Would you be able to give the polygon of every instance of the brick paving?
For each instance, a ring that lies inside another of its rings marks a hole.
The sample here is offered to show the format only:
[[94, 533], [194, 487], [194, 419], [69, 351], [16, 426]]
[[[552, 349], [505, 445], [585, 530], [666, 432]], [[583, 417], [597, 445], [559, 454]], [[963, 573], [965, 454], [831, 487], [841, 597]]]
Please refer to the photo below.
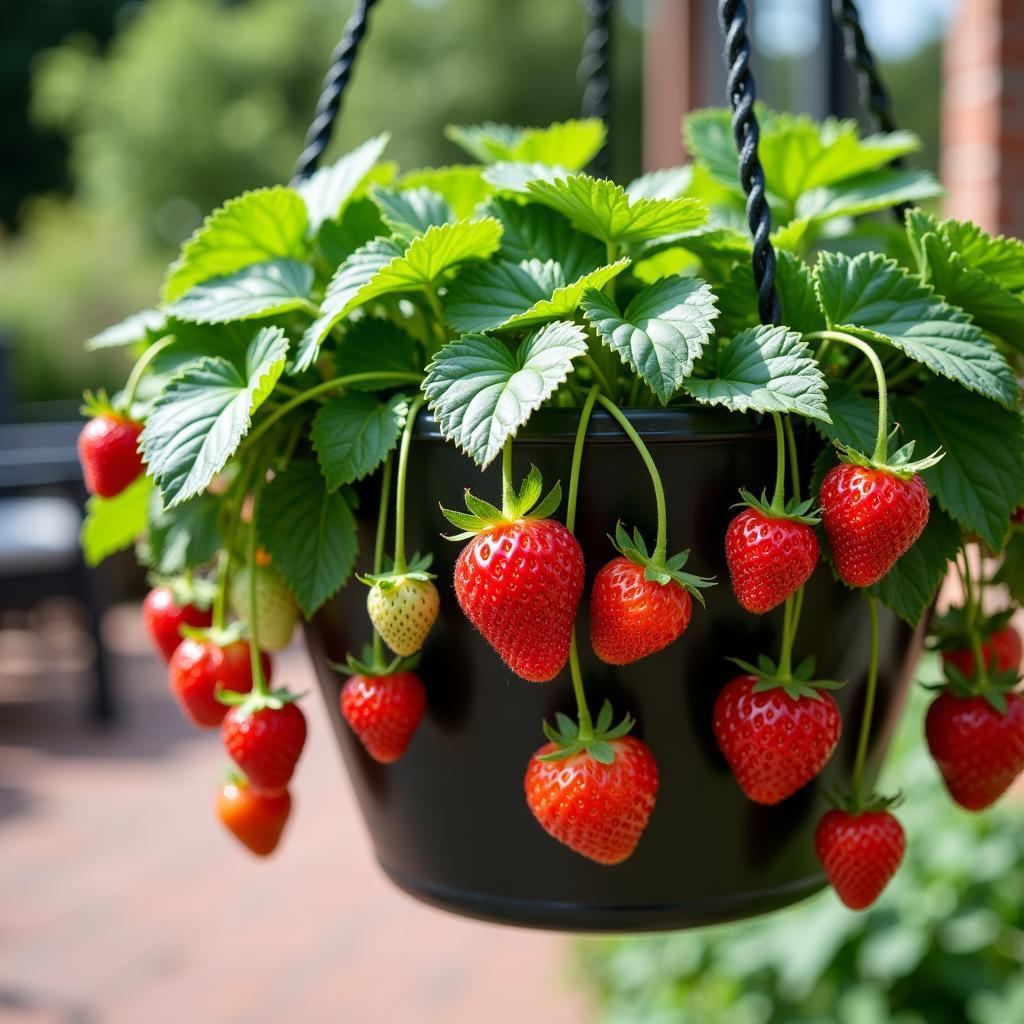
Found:
[[[426, 908], [391, 887], [378, 871], [317, 696], [305, 702], [312, 729], [294, 790], [295, 810], [280, 851], [269, 862], [259, 862], [234, 845], [212, 817], [213, 785], [223, 761], [216, 734], [194, 732], [183, 722], [166, 691], [163, 668], [147, 652], [135, 608], [118, 608], [107, 622], [125, 714], [121, 726], [107, 734], [82, 723], [75, 679], [66, 667], [30, 681], [32, 701], [24, 700], [27, 681], [0, 676], [0, 1021], [22, 1024], [364, 1024], [511, 1024], [554, 1014], [564, 1024], [590, 1020], [582, 996], [571, 988], [564, 937], [478, 924]], [[276, 677], [304, 689], [313, 687], [303, 650], [296, 647], [282, 656]]]

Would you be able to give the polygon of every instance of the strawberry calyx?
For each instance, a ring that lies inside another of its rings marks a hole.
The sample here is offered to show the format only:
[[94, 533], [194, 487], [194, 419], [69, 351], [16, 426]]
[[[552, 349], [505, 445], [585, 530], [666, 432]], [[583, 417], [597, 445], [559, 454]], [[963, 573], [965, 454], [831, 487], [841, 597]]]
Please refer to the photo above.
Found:
[[930, 628], [930, 649], [939, 650], [956, 650], [970, 647], [972, 642], [972, 633], [977, 633], [983, 643], [987, 642], [993, 635], [1007, 626], [1016, 611], [1012, 608], [990, 615], [980, 622], [973, 621], [969, 609], [964, 607], [954, 606], [946, 613], [933, 619]]
[[295, 703], [306, 694], [294, 694], [284, 688], [266, 692], [260, 692], [256, 689], [245, 693], [219, 687], [215, 691], [214, 696], [220, 703], [237, 709], [242, 716], [248, 716], [263, 710], [281, 710], [286, 704]]
[[244, 624], [239, 621], [233, 621], [225, 626], [195, 627], [187, 625], [180, 626], [180, 634], [184, 637], [202, 643], [210, 643], [219, 648], [225, 648], [236, 642], [247, 639], [248, 631]]
[[151, 573], [146, 576], [148, 584], [154, 588], [163, 587], [170, 591], [174, 604], [179, 608], [190, 605], [204, 612], [213, 605], [216, 593], [216, 585], [211, 581], [189, 575], [172, 577]]
[[844, 681], [813, 678], [816, 666], [815, 657], [809, 656], [789, 673], [783, 673], [775, 662], [766, 655], [760, 655], [756, 666], [738, 658], [727, 659], [758, 680], [752, 688], [753, 693], [766, 692], [775, 689], [781, 689], [790, 697], [795, 700], [802, 698], [821, 700], [821, 691], [829, 691], [838, 689], [845, 685]]
[[456, 541], [465, 540], [495, 526], [524, 519], [541, 520], [551, 517], [561, 503], [561, 485], [558, 481], [543, 498], [543, 482], [539, 470], [532, 464], [518, 492], [510, 487], [501, 508], [474, 496], [467, 487], [463, 494], [468, 513], [441, 508], [442, 513], [451, 523], [462, 531], [455, 535], [445, 535], [445, 539]]
[[232, 763], [225, 766], [221, 773], [221, 781], [224, 786], [234, 786], [239, 789], [244, 789], [248, 788], [250, 783], [247, 774], [235, 764]]
[[703, 605], [705, 602], [700, 590], [716, 585], [716, 580], [682, 572], [690, 554], [689, 550], [678, 553], [666, 559], [660, 564], [649, 552], [645, 542], [637, 527], [631, 538], [621, 522], [617, 522], [615, 536], [609, 538], [614, 548], [625, 558], [644, 569], [644, 579], [663, 585], [674, 583], [686, 590]]
[[408, 657], [396, 656], [389, 660], [385, 660], [382, 654], [371, 645], [365, 645], [359, 658], [349, 652], [344, 663], [329, 662], [330, 667], [339, 673], [350, 676], [357, 675], [373, 678], [381, 678], [413, 671], [417, 668], [420, 658], [419, 654]]
[[873, 792], [866, 798], [859, 797], [854, 790], [844, 790], [837, 787], [825, 790], [825, 796], [828, 803], [837, 809], [853, 815], [872, 812], [890, 811], [901, 805], [905, 799], [902, 792], [898, 792], [890, 796]]
[[371, 587], [378, 587], [382, 590], [391, 590], [408, 580], [427, 582], [435, 579], [437, 575], [428, 571], [433, 559], [431, 552], [423, 556], [418, 551], [409, 562], [404, 571], [396, 572], [392, 561], [383, 572], [360, 575], [356, 574], [356, 578], [362, 583]]
[[756, 498], [753, 494], [745, 489], [740, 489], [739, 493], [742, 500], [731, 507], [737, 508], [748, 507], [757, 511], [768, 518], [792, 521], [814, 526], [820, 522], [820, 512], [812, 511], [813, 503], [811, 499], [800, 501], [794, 497], [789, 498], [781, 512], [773, 508], [764, 490], [760, 498]]
[[[941, 447], [925, 458], [914, 461], [913, 456], [915, 441], [910, 441], [892, 454], [881, 457], [869, 456], [840, 442], [835, 443], [841, 462], [866, 468], [885, 472], [904, 480], [908, 480], [923, 471], [936, 465], [946, 456]], [[890, 439], [895, 435], [897, 427], [890, 435]]]
[[924, 688], [936, 692], [945, 691], [960, 699], [983, 698], [1001, 715], [1007, 714], [1007, 697], [1018, 689], [1022, 678], [1018, 669], [1012, 668], [1002, 672], [996, 672], [997, 656], [993, 654], [984, 677], [980, 678], [976, 675], [969, 679], [955, 664], [949, 663], [944, 664], [945, 681], [937, 684], [922, 684]]
[[126, 423], [135, 422], [130, 415], [126, 407], [111, 400], [105, 389], [99, 389], [94, 392], [90, 390], [83, 391], [83, 401], [79, 411], [84, 416], [90, 419], [103, 417]]
[[614, 763], [615, 753], [609, 743], [628, 734], [635, 724], [635, 720], [628, 714], [616, 725], [612, 725], [614, 713], [610, 702], [605, 700], [591, 731], [586, 735], [578, 724], [560, 711], [555, 714], [557, 728], [546, 721], [543, 722], [543, 731], [548, 740], [557, 745], [557, 749], [539, 757], [544, 761], [558, 761], [583, 751], [601, 764], [610, 764]]

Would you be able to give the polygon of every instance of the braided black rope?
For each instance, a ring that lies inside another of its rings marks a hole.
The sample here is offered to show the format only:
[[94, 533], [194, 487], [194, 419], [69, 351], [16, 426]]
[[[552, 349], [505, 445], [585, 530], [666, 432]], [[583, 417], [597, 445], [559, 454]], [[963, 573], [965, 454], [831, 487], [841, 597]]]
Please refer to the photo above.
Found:
[[612, 92], [611, 83], [612, 32], [613, 0], [587, 0], [587, 14], [590, 21], [590, 29], [585, 39], [578, 74], [584, 85], [582, 108], [584, 117], [601, 118], [609, 132], [605, 144], [592, 161], [589, 170], [594, 176], [605, 177], [609, 175], [610, 157], [611, 101]]
[[771, 241], [771, 214], [765, 193], [764, 173], [758, 155], [760, 129], [754, 109], [756, 90], [750, 67], [751, 49], [747, 33], [748, 14], [744, 0], [719, 0], [718, 12], [725, 43], [724, 52], [728, 75], [727, 94], [733, 112], [732, 126], [739, 157], [740, 181], [747, 198], [746, 210], [748, 223], [753, 237], [753, 271], [758, 293], [759, 316], [764, 324], [779, 324], [781, 319], [779, 300], [775, 289], [776, 257]]
[[367, 28], [369, 12], [378, 0], [356, 0], [355, 6], [345, 26], [342, 37], [332, 53], [330, 66], [324, 79], [321, 94], [317, 103], [314, 118], [305, 138], [303, 150], [298, 159], [293, 174], [292, 185], [301, 182], [315, 171], [330, 140], [340, 109], [343, 96], [351, 77], [354, 62]]
[[[842, 33], [846, 59], [854, 71], [862, 104], [869, 113], [874, 127], [884, 132], [895, 131], [897, 126], [892, 115], [891, 100], [865, 36], [855, 0], [832, 0], [832, 14]], [[898, 222], [902, 223], [909, 204], [898, 204], [893, 209], [893, 213]], [[900, 157], [890, 163], [893, 168], [901, 168], [906, 165]]]

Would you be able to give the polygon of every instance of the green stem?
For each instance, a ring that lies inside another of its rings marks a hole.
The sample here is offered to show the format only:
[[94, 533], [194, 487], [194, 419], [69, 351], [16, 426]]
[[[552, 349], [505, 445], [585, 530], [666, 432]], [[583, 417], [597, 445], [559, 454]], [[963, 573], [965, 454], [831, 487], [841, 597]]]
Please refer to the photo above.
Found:
[[212, 625], [217, 629], [223, 629], [225, 625], [227, 600], [227, 591], [231, 568], [232, 554], [247, 490], [256, 464], [254, 460], [243, 465], [233, 486], [232, 501], [228, 507], [227, 523], [224, 535], [224, 545], [218, 557], [217, 570], [217, 583], [213, 607]]
[[414, 383], [418, 385], [422, 382], [422, 376], [411, 372], [389, 371], [375, 371], [346, 375], [323, 382], [300, 393], [276, 409], [248, 435], [246, 442], [247, 446], [253, 445], [271, 426], [300, 405], [320, 395], [330, 391], [361, 383], [382, 383], [393, 384]]
[[975, 676], [979, 689], [984, 690], [989, 686], [988, 668], [985, 662], [978, 623], [981, 612], [981, 595], [975, 592], [967, 549], [962, 547], [961, 553], [963, 561], [962, 567], [958, 558], [956, 563], [964, 591], [966, 611], [966, 625], [975, 668]]
[[448, 339], [444, 324], [443, 310], [439, 299], [434, 289], [428, 286], [424, 290], [433, 318], [431, 322], [431, 326], [438, 342], [438, 348], [442, 347], [447, 343]]
[[512, 438], [508, 438], [503, 446], [501, 467], [502, 475], [502, 513], [504, 517], [510, 519], [515, 518], [513, 512], [516, 496], [516, 491], [512, 471]]
[[801, 499], [801, 489], [800, 472], [794, 431], [790, 417], [786, 416], [783, 421], [785, 430], [789, 457], [791, 484], [794, 499], [798, 504]]
[[[574, 532], [582, 457], [587, 429], [595, 403], [599, 397], [599, 388], [595, 385], [589, 391], [581, 412], [574, 444], [569, 480], [566, 513], [566, 527], [570, 532]], [[569, 660], [570, 673], [577, 707], [580, 739], [585, 743], [594, 737], [593, 723], [586, 700], [579, 660], [575, 625], [571, 637]]]
[[248, 561], [249, 565], [249, 591], [248, 595], [249, 613], [249, 647], [253, 683], [252, 692], [259, 696], [266, 696], [268, 691], [266, 680], [263, 674], [258, 628], [257, 571], [256, 559], [257, 543], [257, 514], [259, 501], [265, 477], [257, 468], [256, 478], [253, 488], [253, 495], [249, 541]]
[[651, 564], [664, 569], [667, 550], [667, 510], [664, 490], [658, 469], [647, 447], [621, 410], [608, 398], [602, 394], [598, 394], [597, 399], [619, 424], [637, 449], [649, 472], [655, 496], [657, 520], [657, 538]]
[[793, 621], [794, 600], [792, 595], [785, 600], [784, 607], [784, 615], [782, 633], [782, 641], [778, 666], [778, 676], [784, 682], [788, 682], [792, 676], [792, 648], [794, 636]]
[[402, 434], [397, 473], [395, 511], [395, 538], [394, 573], [405, 573], [407, 566], [405, 551], [405, 509], [407, 468], [412, 435], [418, 413], [424, 403], [425, 397], [419, 393], [410, 404]]
[[148, 348], [138, 359], [129, 376], [125, 386], [123, 404], [125, 410], [130, 412], [138, 386], [145, 371], [159, 353], [163, 351], [177, 340], [175, 335], [167, 335]]
[[785, 480], [786, 458], [786, 441], [781, 414], [772, 411], [771, 415], [774, 423], [776, 438], [776, 471], [774, 491], [771, 503], [771, 511], [777, 515], [783, 515], [785, 508]]
[[610, 395], [614, 395], [614, 390], [603, 371], [600, 367], [595, 359], [589, 353], [583, 355], [582, 360], [585, 365], [590, 369], [596, 381], [604, 391]]
[[870, 630], [870, 655], [865, 703], [853, 772], [852, 788], [855, 805], [859, 812], [862, 805], [862, 781], [871, 729], [877, 686], [879, 647], [879, 633], [877, 603], [874, 597], [865, 594], [869, 612]]
[[[385, 460], [381, 473], [378, 517], [373, 558], [373, 574], [378, 575], [382, 571], [391, 482], [393, 462], [390, 454]], [[373, 640], [374, 662], [376, 666], [382, 664], [384, 656], [382, 640], [379, 633], [373, 628]]]
[[887, 460], [888, 417], [887, 402], [887, 388], [884, 370], [877, 354], [871, 346], [860, 339], [841, 331], [826, 330], [803, 335], [803, 340], [810, 341], [829, 339], [847, 344], [859, 350], [869, 362], [875, 375], [878, 394], [878, 425], [875, 448], [872, 458], [873, 461], [884, 464]]

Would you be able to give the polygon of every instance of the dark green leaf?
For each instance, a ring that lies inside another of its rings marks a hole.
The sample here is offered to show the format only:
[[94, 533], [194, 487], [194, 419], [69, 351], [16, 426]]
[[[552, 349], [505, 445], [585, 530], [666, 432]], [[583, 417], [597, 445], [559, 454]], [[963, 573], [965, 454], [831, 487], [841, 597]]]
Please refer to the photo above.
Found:
[[154, 491], [150, 500], [149, 523], [146, 544], [149, 566], [159, 575], [174, 576], [206, 564], [215, 556], [222, 543], [219, 519], [222, 504], [214, 495], [202, 494], [171, 509], [163, 509], [159, 494]]
[[317, 244], [324, 263], [334, 270], [351, 257], [355, 251], [378, 237], [386, 236], [388, 232], [381, 217], [379, 209], [367, 196], [348, 202], [339, 220], [329, 220], [322, 223], [317, 235]]
[[878, 412], [877, 401], [866, 397], [842, 380], [828, 380], [827, 403], [831, 424], [815, 419], [814, 425], [826, 440], [840, 443], [861, 452], [872, 453], [877, 435]]
[[[393, 321], [369, 317], [364, 317], [349, 324], [337, 348], [334, 362], [336, 375], [351, 375], [363, 373], [400, 372], [415, 372], [423, 366], [416, 358], [416, 340]], [[353, 390], [374, 391], [394, 388], [394, 383], [370, 383], [351, 385]]]
[[408, 406], [405, 396], [396, 394], [382, 403], [370, 395], [357, 392], [335, 397], [321, 407], [313, 420], [311, 439], [322, 471], [330, 491], [361, 479], [376, 470], [396, 444], [404, 423]]
[[388, 188], [375, 187], [371, 193], [371, 197], [381, 211], [382, 218], [391, 231], [406, 244], [427, 231], [430, 227], [443, 225], [454, 220], [453, 211], [443, 196], [425, 187], [400, 191]]

